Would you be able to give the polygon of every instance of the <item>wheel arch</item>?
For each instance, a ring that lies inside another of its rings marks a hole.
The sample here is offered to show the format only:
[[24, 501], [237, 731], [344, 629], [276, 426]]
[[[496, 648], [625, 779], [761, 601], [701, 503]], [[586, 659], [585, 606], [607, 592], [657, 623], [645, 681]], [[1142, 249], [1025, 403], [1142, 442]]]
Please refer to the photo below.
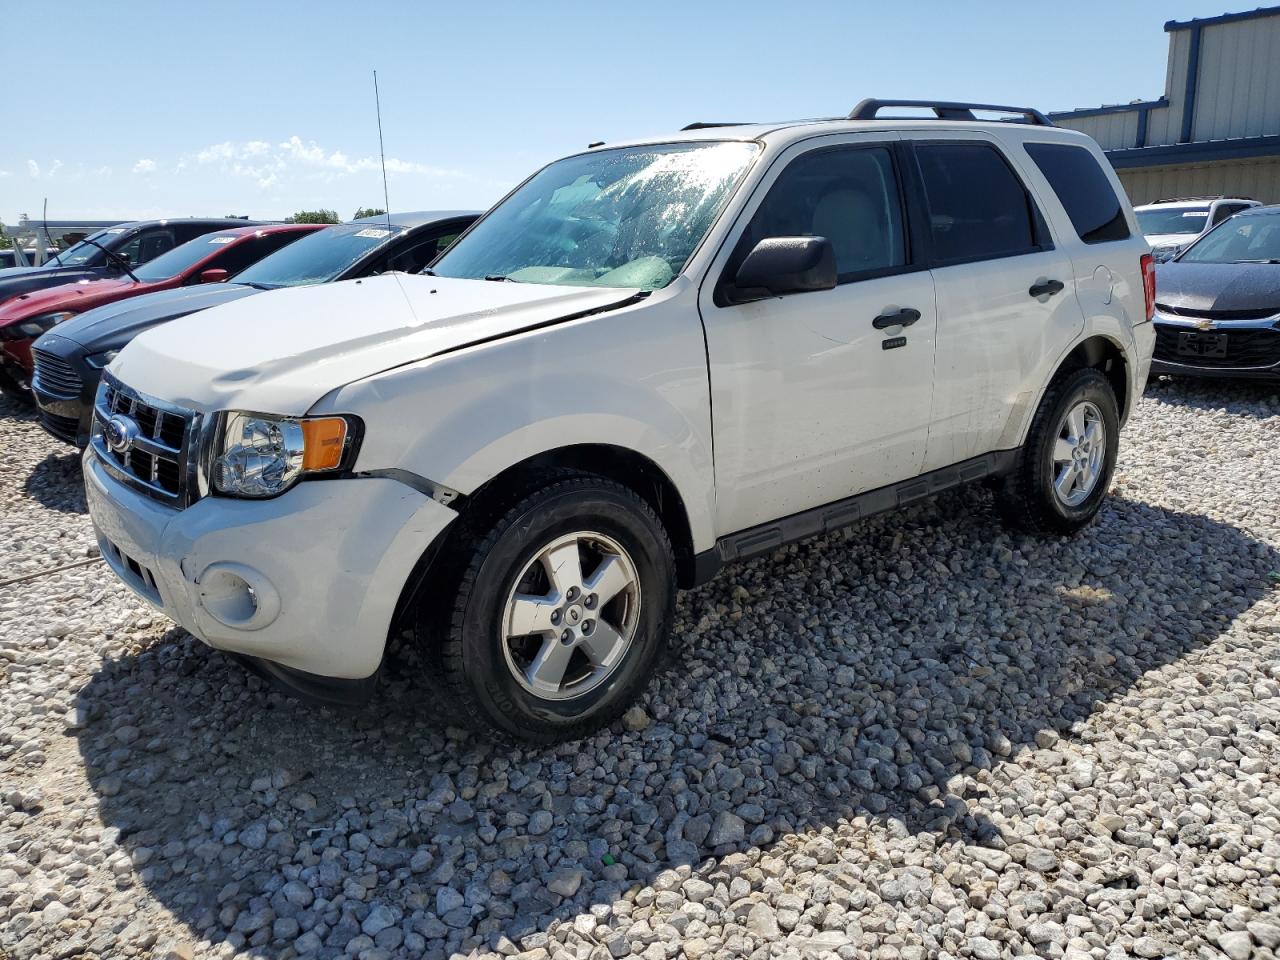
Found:
[[1051, 385], [1062, 377], [1078, 369], [1091, 368], [1099, 370], [1108, 380], [1116, 396], [1121, 426], [1127, 421], [1132, 404], [1136, 399], [1131, 392], [1131, 373], [1123, 345], [1108, 335], [1101, 333], [1096, 333], [1074, 345], [1059, 362], [1037, 398], [1036, 410]]
[[627, 487], [643, 499], [657, 514], [671, 542], [676, 562], [678, 586], [685, 588], [698, 583], [697, 559], [688, 509], [676, 485], [660, 466], [644, 454], [622, 446], [600, 443], [580, 443], [545, 451], [510, 465], [458, 502], [459, 518], [427, 547], [404, 585], [393, 622], [400, 623], [411, 606], [436, 561], [446, 554], [451, 537], [466, 527], [480, 525], [501, 514], [502, 507], [553, 473], [599, 476]]

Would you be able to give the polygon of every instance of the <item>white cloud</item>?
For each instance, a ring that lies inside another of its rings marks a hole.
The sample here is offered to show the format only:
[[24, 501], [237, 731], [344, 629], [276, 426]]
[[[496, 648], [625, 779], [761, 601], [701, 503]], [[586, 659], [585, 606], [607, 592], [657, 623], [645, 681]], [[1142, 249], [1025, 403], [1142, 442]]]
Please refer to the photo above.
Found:
[[154, 172], [157, 166], [155, 161], [151, 159], [145, 158], [139, 160], [132, 168], [133, 173], [138, 174], [148, 174]]
[[6, 170], [0, 169], [0, 178], [4, 178], [10, 176], [10, 172]]
[[36, 161], [29, 159], [27, 161], [27, 165], [29, 176], [33, 178], [39, 178], [40, 174], [40, 168]]
[[48, 170], [48, 176], [53, 177], [63, 166], [62, 160], [55, 160]]
[[[380, 170], [379, 158], [371, 156], [352, 158], [340, 150], [329, 151], [314, 141], [303, 141], [298, 135], [276, 143], [259, 140], [238, 142], [226, 141], [206, 147], [195, 153], [193, 159], [197, 165], [216, 166], [231, 174], [253, 180], [260, 188], [266, 189], [286, 180], [303, 178], [330, 181], [353, 174]], [[422, 176], [448, 180], [471, 179], [465, 172], [392, 157], [385, 160], [388, 173]], [[179, 170], [186, 166], [186, 157], [178, 165]]]

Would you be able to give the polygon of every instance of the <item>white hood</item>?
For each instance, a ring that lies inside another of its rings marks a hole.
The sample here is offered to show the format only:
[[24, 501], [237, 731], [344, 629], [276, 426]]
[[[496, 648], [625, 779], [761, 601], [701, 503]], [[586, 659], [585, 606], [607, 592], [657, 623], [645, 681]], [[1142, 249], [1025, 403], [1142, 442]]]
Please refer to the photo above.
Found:
[[1181, 244], [1186, 244], [1195, 239], [1199, 234], [1195, 232], [1189, 233], [1165, 234], [1144, 236], [1150, 246], [1154, 247]]
[[452, 279], [417, 275], [387, 275], [366, 279], [272, 291], [202, 311], [149, 330], [130, 343], [110, 365], [109, 371], [125, 384], [141, 392], [194, 410], [242, 409], [300, 416], [329, 391], [360, 379], [478, 341], [628, 300], [637, 290]]

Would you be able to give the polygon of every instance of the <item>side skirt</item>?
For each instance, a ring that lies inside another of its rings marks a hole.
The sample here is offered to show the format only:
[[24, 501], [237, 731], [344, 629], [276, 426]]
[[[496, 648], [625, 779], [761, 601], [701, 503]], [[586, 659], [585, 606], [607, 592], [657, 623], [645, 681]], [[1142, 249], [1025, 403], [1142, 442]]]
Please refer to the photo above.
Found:
[[769, 552], [783, 545], [835, 530], [876, 514], [898, 508], [958, 486], [1011, 472], [1015, 466], [1020, 450], [1015, 449], [989, 453], [897, 483], [862, 493], [760, 525], [720, 538], [714, 547], [694, 557], [696, 586], [712, 579], [724, 564]]

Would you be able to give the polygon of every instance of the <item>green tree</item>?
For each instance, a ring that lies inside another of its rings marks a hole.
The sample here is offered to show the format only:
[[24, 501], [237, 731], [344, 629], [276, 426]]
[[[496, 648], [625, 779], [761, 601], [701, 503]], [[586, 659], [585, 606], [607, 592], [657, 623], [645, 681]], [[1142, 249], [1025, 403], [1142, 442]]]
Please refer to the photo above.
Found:
[[336, 224], [340, 222], [338, 215], [335, 211], [322, 208], [314, 211], [308, 210], [300, 211], [285, 219], [285, 223], [318, 224]]
[[362, 208], [357, 209], [352, 219], [359, 219], [383, 215], [386, 211], [380, 208]]
[[0, 249], [8, 249], [12, 247], [13, 243], [11, 239], [3, 233], [4, 225], [2, 221], [0, 221]]

